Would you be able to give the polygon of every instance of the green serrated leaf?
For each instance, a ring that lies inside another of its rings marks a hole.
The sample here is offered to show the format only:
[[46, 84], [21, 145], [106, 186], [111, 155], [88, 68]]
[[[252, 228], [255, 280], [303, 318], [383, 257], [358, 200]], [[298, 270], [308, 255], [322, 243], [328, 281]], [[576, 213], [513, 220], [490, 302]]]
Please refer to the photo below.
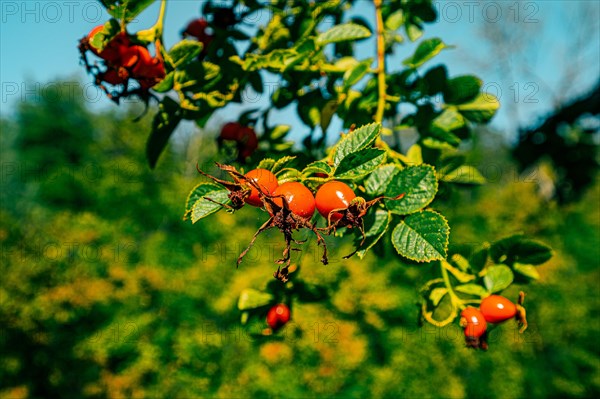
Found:
[[204, 195], [194, 203], [190, 216], [192, 223], [196, 223], [197, 221], [214, 213], [221, 209], [223, 204], [229, 204], [229, 191], [221, 186], [219, 190], [212, 191]]
[[242, 311], [255, 309], [264, 306], [269, 305], [274, 299], [272, 294], [254, 289], [244, 289], [240, 294], [238, 301], [238, 309]]
[[487, 123], [492, 119], [496, 112], [500, 108], [500, 104], [498, 100], [494, 95], [487, 93], [482, 93], [477, 95], [474, 100], [468, 103], [461, 104], [456, 106], [459, 112], [467, 119], [475, 123]]
[[344, 83], [344, 91], [346, 91], [351, 87], [357, 83], [366, 75], [370, 68], [371, 60], [367, 60], [369, 61], [359, 63], [350, 69], [346, 71], [343, 77]]
[[439, 287], [432, 289], [429, 298], [434, 306], [438, 306], [438, 305], [446, 294], [449, 293], [447, 289], [443, 287]]
[[385, 204], [388, 210], [393, 213], [401, 215], [409, 214], [417, 211], [425, 207], [434, 199], [438, 186], [434, 168], [430, 165], [421, 164], [423, 165], [408, 166], [396, 173], [387, 187], [386, 193], [386, 197], [390, 198], [394, 198], [401, 194], [405, 194], [403, 198], [399, 200], [394, 200], [386, 199]]
[[344, 180], [348, 179], [351, 180], [363, 177], [369, 174], [385, 161], [386, 157], [386, 151], [374, 148], [370, 148], [349, 154], [343, 159], [335, 170], [334, 176], [339, 179]]
[[289, 168], [285, 168], [281, 170], [276, 174], [279, 184], [282, 184], [286, 182], [296, 181], [300, 181], [303, 177], [301, 172], [295, 169]]
[[486, 273], [483, 279], [486, 287], [488, 291], [492, 293], [499, 292], [505, 289], [511, 285], [513, 281], [514, 277], [513, 273], [509, 267], [505, 265], [497, 265], [489, 268]]
[[211, 183], [200, 183], [193, 188], [189, 194], [186, 202], [185, 209], [184, 220], [187, 220], [192, 211], [194, 204], [200, 199], [206, 195], [212, 192], [219, 191], [224, 189], [222, 186]]
[[333, 160], [334, 166], [338, 166], [344, 157], [345, 157], [349, 154], [362, 150], [369, 147], [374, 143], [380, 132], [382, 126], [378, 123], [373, 123], [371, 124], [365, 125], [347, 134], [338, 142], [333, 151]]
[[522, 275], [532, 279], [537, 280], [541, 277], [536, 267], [532, 265], [523, 264], [517, 263], [516, 262], [513, 266], [514, 271]]
[[457, 168], [451, 171], [440, 176], [440, 180], [450, 183], [461, 184], [465, 184], [482, 185], [486, 183], [486, 179], [481, 174], [475, 167], [467, 165], [462, 165]]
[[373, 196], [379, 196], [385, 194], [388, 185], [396, 173], [400, 172], [400, 168], [396, 165], [392, 164], [387, 164], [389, 165], [384, 165], [378, 168], [369, 175], [365, 182], [365, 189], [367, 194]]
[[454, 287], [454, 290], [458, 292], [470, 295], [478, 296], [482, 298], [489, 296], [489, 292], [483, 287], [480, 285], [471, 283], [469, 284], [465, 284]]
[[279, 171], [283, 169], [292, 161], [297, 157], [295, 156], [284, 156], [277, 160], [273, 166], [271, 170], [274, 174], [278, 173]]
[[146, 149], [146, 154], [150, 168], [154, 168], [160, 155], [167, 144], [170, 137], [177, 126], [182, 119], [178, 112], [179, 106], [175, 101], [168, 97], [164, 97], [159, 105], [159, 109], [152, 122], [152, 130], [147, 142]]
[[174, 68], [184, 65], [193, 60], [196, 59], [203, 49], [203, 45], [200, 41], [184, 39], [176, 44], [172, 47], [168, 54], [170, 58], [173, 63]]
[[398, 253], [407, 258], [419, 262], [427, 262], [445, 259], [448, 243], [450, 230], [446, 219], [440, 214], [436, 212], [427, 210], [409, 216], [398, 224], [392, 232], [392, 242]]
[[345, 41], [352, 41], [369, 37], [371, 36], [371, 32], [364, 26], [353, 23], [345, 23], [343, 24], [337, 25], [322, 33], [317, 38], [317, 43], [322, 46], [331, 43], [335, 43]]
[[[385, 210], [377, 209], [374, 213], [372, 212], [368, 213], [364, 220], [365, 228], [365, 241], [362, 247], [356, 253], [361, 260], [366, 254], [383, 236], [387, 230], [391, 221], [391, 214]], [[360, 240], [357, 240], [356, 245], [360, 244]]]
[[266, 159], [262, 159], [258, 165], [257, 168], [265, 169], [270, 171], [273, 167], [275, 164], [275, 160], [270, 158], [264, 158]]
[[419, 45], [412, 56], [404, 60], [402, 64], [412, 68], [417, 68], [422, 65], [427, 61], [439, 54], [443, 49], [449, 48], [452, 46], [447, 46], [441, 39], [437, 38], [430, 38], [432, 39], [423, 40]]
[[318, 173], [323, 173], [329, 175], [331, 174], [332, 170], [331, 166], [325, 162], [323, 161], [315, 161], [304, 168], [302, 172], [303, 175], [308, 176]]
[[445, 88], [443, 92], [444, 96], [444, 101], [448, 104], [460, 104], [474, 100], [478, 95], [482, 85], [482, 80], [472, 75], [466, 75], [464, 76], [459, 76], [448, 80]]

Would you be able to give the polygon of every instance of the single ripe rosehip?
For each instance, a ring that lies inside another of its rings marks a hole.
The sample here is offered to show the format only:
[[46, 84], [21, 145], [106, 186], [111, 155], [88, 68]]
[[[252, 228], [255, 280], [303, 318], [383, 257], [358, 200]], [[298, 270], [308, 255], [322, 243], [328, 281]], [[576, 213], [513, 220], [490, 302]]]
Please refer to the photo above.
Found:
[[[254, 169], [245, 174], [248, 179], [252, 180], [262, 189], [263, 193], [270, 195], [276, 190], [279, 185], [276, 176], [268, 170], [264, 169]], [[251, 190], [250, 195], [244, 199], [246, 203], [253, 206], [260, 207], [263, 205], [257, 189], [249, 184]]]
[[205, 18], [197, 18], [189, 23], [185, 29], [182, 33], [183, 38], [190, 36], [195, 38], [203, 44], [203, 49], [201, 55], [204, 55], [213, 39], [213, 35], [209, 33], [210, 31], [209, 25]]
[[193, 20], [187, 25], [185, 29], [182, 33], [182, 35], [187, 36], [191, 36], [200, 39], [206, 35], [206, 31], [209, 25], [207, 20], [203, 18], [198, 18]]
[[266, 317], [266, 321], [269, 326], [272, 330], [277, 330], [284, 326], [290, 319], [290, 310], [288, 306], [284, 304], [277, 304], [269, 309]]
[[331, 212], [334, 210], [338, 210], [347, 208], [351, 202], [356, 196], [353, 190], [345, 183], [337, 181], [331, 181], [322, 185], [317, 191], [315, 199], [318, 212], [325, 218], [334, 222], [340, 219], [343, 215], [339, 212]]
[[298, 182], [287, 182], [280, 185], [273, 193], [273, 200], [278, 206], [283, 207], [283, 201], [282, 197], [286, 199], [288, 205], [291, 212], [300, 217], [307, 219], [311, 218], [313, 216], [315, 209], [315, 202], [314, 197], [310, 190], [300, 183]]
[[490, 295], [482, 300], [480, 307], [481, 312], [487, 322], [495, 323], [499, 323], [516, 317], [517, 313], [517, 306], [505, 297], [498, 295]]
[[479, 310], [473, 307], [466, 307], [461, 313], [461, 325], [465, 328], [464, 333], [467, 340], [477, 340], [485, 333], [487, 328], [487, 324], [485, 319], [482, 314]]
[[222, 128], [219, 137], [222, 140], [230, 140], [239, 141], [241, 137], [241, 129], [244, 127], [240, 123], [236, 122], [227, 122]]

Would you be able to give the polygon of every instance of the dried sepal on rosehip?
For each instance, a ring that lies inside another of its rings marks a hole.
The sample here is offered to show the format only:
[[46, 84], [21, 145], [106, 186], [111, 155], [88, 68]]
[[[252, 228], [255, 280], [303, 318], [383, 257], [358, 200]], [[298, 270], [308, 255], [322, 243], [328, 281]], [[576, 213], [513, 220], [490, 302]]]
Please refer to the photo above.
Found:
[[[350, 229], [354, 228], [358, 228], [362, 236], [361, 242], [353, 252], [343, 257], [344, 259], [348, 259], [358, 252], [358, 251], [365, 242], [366, 238], [364, 227], [364, 218], [367, 214], [368, 210], [379, 202], [384, 199], [390, 199], [382, 196], [369, 201], [367, 201], [361, 197], [356, 197], [352, 199], [347, 207], [342, 207], [335, 209], [331, 209], [328, 214], [328, 226], [324, 229], [329, 235], [333, 230], [334, 234], [338, 227], [345, 227]], [[391, 199], [400, 200], [406, 195], [403, 193]]]
[[524, 299], [526, 294], [522, 291], [520, 291], [519, 296], [516, 307], [517, 307], [517, 316], [516, 314], [517, 321], [519, 328], [519, 333], [523, 333], [528, 327], [528, 323], [526, 317], [526, 310], [524, 306], [523, 307]]
[[[293, 232], [302, 228], [310, 229], [317, 237], [317, 241], [324, 249], [322, 260], [323, 264], [328, 264], [326, 244], [324, 239], [311, 222], [311, 218], [315, 209], [314, 198], [311, 192], [300, 183], [296, 182], [285, 183], [279, 186], [275, 177], [269, 170], [259, 169], [249, 172], [245, 175], [237, 171], [235, 167], [216, 163], [219, 168], [228, 173], [234, 181], [228, 181], [217, 178], [204, 172], [197, 166], [198, 172], [228, 189], [231, 205], [218, 204], [233, 210], [239, 209], [246, 203], [256, 206], [262, 205], [271, 216], [255, 233], [246, 249], [238, 256], [237, 267], [252, 247], [260, 234], [268, 229], [277, 228], [283, 233], [285, 241], [285, 247], [282, 258], [275, 262], [280, 265], [274, 275], [278, 279], [285, 283], [288, 279], [289, 268], [291, 261], [291, 251], [298, 249], [292, 247], [292, 243], [301, 244], [303, 242], [293, 239]], [[209, 198], [205, 197], [206, 200], [213, 201]]]
[[274, 227], [278, 228], [284, 234], [285, 246], [282, 258], [275, 262], [280, 265], [273, 276], [283, 282], [288, 281], [289, 268], [291, 261], [291, 251], [299, 249], [292, 248], [292, 244], [302, 244], [303, 242], [293, 238], [293, 232], [305, 228], [309, 229], [316, 235], [318, 244], [323, 246], [323, 253], [321, 261], [324, 265], [328, 264], [326, 241], [312, 223], [311, 218], [315, 210], [314, 199], [311, 192], [299, 182], [289, 182], [281, 185], [270, 195], [262, 193], [263, 204], [270, 217], [256, 232], [248, 246], [240, 255], [238, 259], [238, 266], [243, 258], [251, 248], [260, 233]]
[[239, 172], [233, 166], [215, 163], [218, 168], [228, 173], [234, 181], [228, 181], [220, 179], [202, 171], [197, 164], [197, 171], [201, 174], [221, 185], [230, 191], [228, 196], [232, 205], [219, 204], [225, 207], [234, 210], [240, 209], [247, 203], [254, 206], [262, 206], [262, 201], [261, 196], [268, 195], [276, 189], [278, 185], [276, 177], [269, 171], [264, 169], [256, 169], [249, 172], [245, 175]]

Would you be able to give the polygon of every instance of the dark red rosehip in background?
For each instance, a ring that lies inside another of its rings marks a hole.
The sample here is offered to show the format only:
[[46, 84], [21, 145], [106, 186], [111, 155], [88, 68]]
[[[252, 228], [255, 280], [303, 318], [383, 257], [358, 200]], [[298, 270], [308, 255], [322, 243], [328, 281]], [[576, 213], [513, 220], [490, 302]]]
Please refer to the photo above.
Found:
[[284, 304], [278, 304], [269, 309], [266, 318], [267, 323], [272, 330], [277, 330], [284, 326], [290, 319], [290, 310], [288, 306]]

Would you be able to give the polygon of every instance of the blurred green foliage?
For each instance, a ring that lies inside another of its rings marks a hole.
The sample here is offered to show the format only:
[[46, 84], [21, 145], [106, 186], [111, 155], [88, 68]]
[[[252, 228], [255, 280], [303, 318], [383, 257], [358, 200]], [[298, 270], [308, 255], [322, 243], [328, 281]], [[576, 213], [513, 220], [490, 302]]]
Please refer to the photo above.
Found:
[[[181, 222], [181, 204], [199, 177], [191, 172], [196, 161], [207, 165], [217, 150], [210, 136], [192, 140], [181, 135], [158, 170], [150, 173], [143, 157], [148, 118], [131, 122], [141, 111], [91, 113], [80, 97], [62, 96], [21, 103], [14, 117], [2, 121], [2, 208], [0, 212], [1, 277], [0, 292], [0, 397], [62, 398], [311, 397], [477, 397], [500, 398], [541, 397], [597, 397], [600, 393], [600, 307], [598, 290], [600, 249], [600, 186], [597, 182], [580, 201], [561, 208], [538, 197], [535, 182], [520, 177], [503, 149], [477, 146], [474, 162], [494, 162], [502, 173], [478, 191], [447, 193], [446, 202], [433, 204], [450, 218], [454, 246], [500, 237], [521, 230], [551, 244], [557, 251], [551, 261], [540, 267], [541, 281], [528, 286], [527, 305], [530, 329], [518, 336], [516, 326], [507, 322], [490, 333], [490, 350], [486, 353], [467, 350], [458, 324], [439, 329], [430, 325], [418, 326], [417, 289], [428, 278], [430, 266], [400, 263], [392, 247], [380, 246], [363, 260], [341, 260], [352, 245], [331, 246], [330, 266], [319, 264], [319, 251], [313, 241], [296, 258], [306, 282], [327, 285], [329, 300], [292, 305], [293, 321], [274, 337], [257, 337], [265, 323], [240, 324], [236, 303], [241, 290], [249, 287], [261, 289], [268, 283], [273, 262], [283, 244], [277, 231], [263, 235], [237, 271], [234, 262], [266, 215], [256, 209], [243, 209], [234, 215], [219, 213], [194, 226]], [[506, 293], [516, 299], [518, 284]]]

